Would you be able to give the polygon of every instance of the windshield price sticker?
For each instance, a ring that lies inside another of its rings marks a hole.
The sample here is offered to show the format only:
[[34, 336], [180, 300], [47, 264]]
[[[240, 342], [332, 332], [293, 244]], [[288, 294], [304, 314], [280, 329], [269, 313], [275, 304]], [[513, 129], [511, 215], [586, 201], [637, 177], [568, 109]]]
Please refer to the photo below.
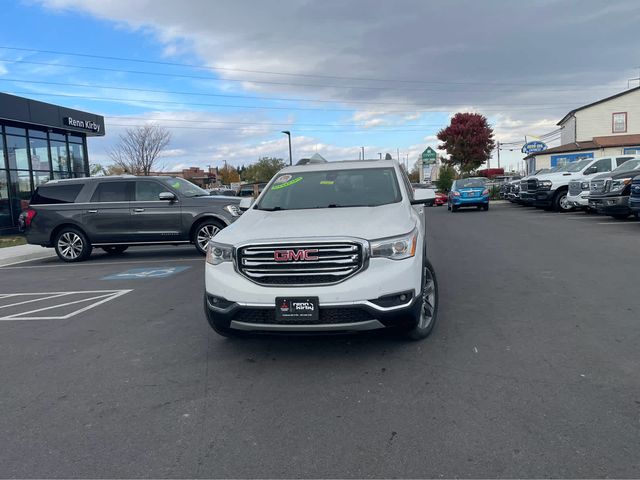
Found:
[[[273, 190], [278, 190], [295, 184], [299, 182], [304, 178], [302, 177], [296, 177], [296, 178], [284, 182], [277, 185], [275, 185], [270, 189]], [[280, 179], [281, 178], [277, 179], [280, 180]], [[278, 183], [278, 181], [275, 182]]]
[[323, 180], [325, 181], [320, 181], [320, 184], [323, 185], [334, 185], [335, 183], [334, 181], [330, 180]]
[[290, 180], [293, 177], [290, 175], [282, 175], [275, 180], [274, 184], [281, 184], [286, 182]]

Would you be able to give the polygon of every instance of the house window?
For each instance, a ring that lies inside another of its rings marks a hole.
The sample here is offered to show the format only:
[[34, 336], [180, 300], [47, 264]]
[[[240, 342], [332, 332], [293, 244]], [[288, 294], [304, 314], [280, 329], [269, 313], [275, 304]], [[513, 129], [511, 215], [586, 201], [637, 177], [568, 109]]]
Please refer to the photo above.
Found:
[[618, 112], [612, 114], [612, 133], [627, 133], [627, 112]]

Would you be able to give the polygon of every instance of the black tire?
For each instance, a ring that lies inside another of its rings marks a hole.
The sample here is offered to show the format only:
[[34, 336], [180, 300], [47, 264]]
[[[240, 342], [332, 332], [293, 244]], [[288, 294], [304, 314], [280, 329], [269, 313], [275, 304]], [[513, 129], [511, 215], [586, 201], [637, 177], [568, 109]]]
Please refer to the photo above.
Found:
[[478, 211], [483, 209], [483, 206], [478, 205], [477, 207], [476, 207]]
[[410, 327], [406, 330], [406, 334], [410, 340], [422, 340], [430, 335], [436, 323], [439, 303], [438, 296], [438, 286], [434, 268], [426, 258], [423, 269], [421, 292], [420, 293], [421, 299], [420, 316], [416, 320], [415, 324]]
[[447, 203], [447, 210], [450, 211], [451, 209], [451, 207], [449, 203]]
[[617, 214], [615, 215], [611, 215], [614, 219], [619, 220], [626, 220], [629, 216], [629, 214]]
[[451, 206], [451, 211], [453, 212], [457, 212], [459, 208], [458, 206], [454, 205]]
[[568, 191], [563, 189], [556, 193], [554, 197], [553, 204], [553, 209], [558, 212], [563, 212], [561, 213], [569, 212], [574, 210], [573, 206], [568, 205], [567, 201]]
[[84, 261], [89, 257], [93, 248], [86, 236], [81, 230], [71, 227], [63, 227], [56, 235], [54, 241], [54, 247], [57, 255], [62, 261], [70, 263]]
[[198, 252], [204, 255], [206, 254], [206, 246], [209, 240], [225, 227], [223, 223], [217, 220], [211, 219], [206, 219], [196, 225], [193, 231], [191, 240]]
[[122, 246], [119, 245], [115, 246], [109, 246], [101, 247], [107, 254], [112, 255], [116, 255], [124, 253], [128, 248], [128, 246]]
[[489, 204], [482, 206], [482, 208], [484, 211], [488, 211], [489, 209]]

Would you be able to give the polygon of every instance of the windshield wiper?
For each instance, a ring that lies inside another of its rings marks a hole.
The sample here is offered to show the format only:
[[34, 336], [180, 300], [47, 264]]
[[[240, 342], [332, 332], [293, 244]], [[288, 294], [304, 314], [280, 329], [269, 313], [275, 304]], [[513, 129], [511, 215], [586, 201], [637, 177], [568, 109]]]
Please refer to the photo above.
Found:
[[286, 210], [279, 206], [274, 206], [276, 207], [269, 207], [261, 208], [257, 208], [257, 210], [268, 211], [277, 211]]

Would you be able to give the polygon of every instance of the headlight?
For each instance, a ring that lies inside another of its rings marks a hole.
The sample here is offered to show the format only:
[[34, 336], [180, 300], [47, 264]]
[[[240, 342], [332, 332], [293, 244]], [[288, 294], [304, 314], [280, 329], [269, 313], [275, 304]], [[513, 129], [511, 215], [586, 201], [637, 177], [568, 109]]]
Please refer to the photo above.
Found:
[[548, 180], [543, 180], [539, 182], [539, 189], [542, 190], [550, 190], [552, 185], [552, 181]]
[[234, 204], [232, 204], [224, 207], [225, 210], [234, 217], [239, 217], [242, 213], [242, 212], [238, 206]]
[[210, 241], [208, 245], [206, 258], [206, 262], [212, 265], [216, 265], [220, 264], [224, 262], [228, 262], [232, 261], [233, 257], [233, 247], [229, 245], [214, 242]]
[[580, 186], [581, 190], [589, 190], [589, 182], [581, 182]]
[[372, 257], [388, 258], [394, 260], [399, 260], [409, 258], [415, 255], [418, 233], [417, 229], [414, 230], [408, 234], [396, 237], [385, 238], [372, 241], [370, 244], [371, 252]]
[[620, 191], [624, 189], [626, 185], [630, 184], [632, 180], [631, 178], [625, 178], [621, 179], [615, 179], [611, 181], [610, 188], [609, 192], [615, 192]]

